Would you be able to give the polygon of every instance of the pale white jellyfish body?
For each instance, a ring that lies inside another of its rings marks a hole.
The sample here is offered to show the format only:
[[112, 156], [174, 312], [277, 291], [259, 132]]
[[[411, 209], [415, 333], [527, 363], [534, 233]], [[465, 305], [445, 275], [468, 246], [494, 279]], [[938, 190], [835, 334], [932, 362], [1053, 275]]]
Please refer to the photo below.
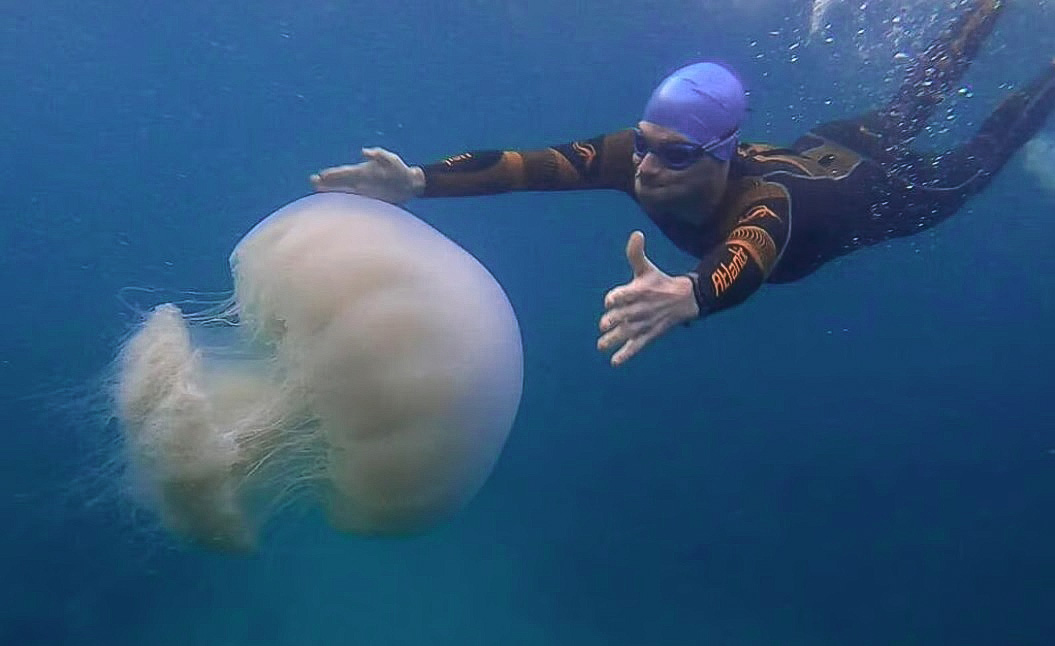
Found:
[[500, 285], [474, 257], [420, 220], [396, 206], [349, 194], [321, 193], [295, 201], [263, 220], [244, 237], [230, 256], [239, 334], [253, 355], [209, 358], [193, 347], [183, 319], [172, 305], [159, 307], [124, 348], [118, 386], [118, 407], [131, 459], [155, 486], [154, 498], [168, 527], [219, 546], [240, 546], [252, 540], [246, 500], [255, 478], [266, 480], [264, 490], [279, 492], [306, 480], [326, 499], [332, 521], [339, 529], [367, 534], [423, 531], [452, 516], [472, 499], [490, 474], [503, 447], [518, 408], [522, 384], [522, 348], [516, 317]]

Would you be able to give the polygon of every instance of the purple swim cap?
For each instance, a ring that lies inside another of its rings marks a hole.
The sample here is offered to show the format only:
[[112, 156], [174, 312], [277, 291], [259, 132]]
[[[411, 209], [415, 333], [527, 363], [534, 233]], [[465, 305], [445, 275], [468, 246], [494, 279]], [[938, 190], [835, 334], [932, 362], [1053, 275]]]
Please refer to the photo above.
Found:
[[727, 67], [711, 62], [702, 62], [682, 67], [663, 80], [653, 92], [645, 108], [643, 120], [678, 132], [693, 142], [707, 147], [714, 146], [709, 152], [720, 159], [728, 161], [736, 147], [739, 128], [746, 115], [747, 103], [745, 91], [739, 79]]

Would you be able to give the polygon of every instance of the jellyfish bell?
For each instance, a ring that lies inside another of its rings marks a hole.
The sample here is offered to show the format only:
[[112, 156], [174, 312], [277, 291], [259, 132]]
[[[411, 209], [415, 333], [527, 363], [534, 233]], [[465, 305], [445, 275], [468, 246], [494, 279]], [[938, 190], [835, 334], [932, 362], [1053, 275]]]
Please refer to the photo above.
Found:
[[255, 524], [250, 502], [304, 487], [322, 497], [336, 528], [365, 535], [422, 532], [448, 519], [468, 504], [489, 476], [501, 452], [519, 406], [523, 375], [520, 333], [514, 313], [499, 283], [473, 256], [422, 221], [397, 206], [352, 194], [320, 193], [297, 200], [262, 220], [237, 245], [229, 258], [235, 287], [232, 307], [220, 323], [235, 324], [231, 347], [195, 348], [192, 328], [199, 325], [170, 304], [156, 308], [122, 350], [116, 403], [129, 457], [155, 489], [156, 506], [167, 528], [219, 547], [242, 548], [252, 545]]
[[276, 344], [277, 354], [306, 391], [320, 426], [335, 523], [356, 531], [400, 530], [428, 523], [467, 502], [488, 476], [505, 441], [519, 402], [522, 378], [520, 336], [513, 311], [500, 286], [476, 259], [420, 220], [398, 207], [360, 196], [324, 192], [295, 202], [262, 221], [239, 244], [231, 256], [236, 298], [252, 335]]

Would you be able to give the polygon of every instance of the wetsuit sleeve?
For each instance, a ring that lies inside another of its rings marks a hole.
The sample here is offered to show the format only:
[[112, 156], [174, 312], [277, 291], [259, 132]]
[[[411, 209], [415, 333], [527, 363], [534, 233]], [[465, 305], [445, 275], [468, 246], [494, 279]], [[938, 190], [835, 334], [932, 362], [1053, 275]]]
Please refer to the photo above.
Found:
[[422, 167], [425, 175], [424, 197], [447, 197], [497, 194], [512, 191], [552, 191], [594, 189], [613, 189], [631, 193], [634, 175], [632, 130], [627, 130], [532, 151], [490, 150], [467, 152]]
[[744, 301], [757, 290], [768, 277], [778, 262], [788, 241], [791, 229], [790, 199], [786, 190], [778, 184], [764, 182], [749, 192], [739, 209], [733, 211], [740, 213], [732, 230], [721, 243], [701, 259], [694, 272], [690, 272], [701, 317], [736, 305]]

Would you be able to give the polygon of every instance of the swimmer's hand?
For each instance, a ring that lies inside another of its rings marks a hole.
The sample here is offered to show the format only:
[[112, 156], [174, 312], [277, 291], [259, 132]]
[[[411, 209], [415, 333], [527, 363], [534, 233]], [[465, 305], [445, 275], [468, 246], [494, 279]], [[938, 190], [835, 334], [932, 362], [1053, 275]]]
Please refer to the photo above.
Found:
[[326, 168], [311, 176], [310, 181], [316, 191], [332, 191], [353, 193], [377, 199], [394, 204], [401, 204], [423, 193], [425, 186], [425, 177], [422, 168], [408, 166], [398, 155], [382, 148], [363, 148], [362, 154], [365, 161], [355, 164]]
[[613, 288], [604, 299], [605, 314], [601, 317], [599, 327], [602, 334], [597, 343], [598, 349], [603, 352], [619, 347], [611, 358], [611, 365], [619, 366], [638, 352], [647, 344], [673, 327], [699, 317], [699, 309], [694, 294], [692, 280], [686, 276], [671, 276], [658, 269], [644, 254], [644, 234], [635, 230], [630, 236], [625, 253], [633, 272], [633, 278], [629, 283]]

